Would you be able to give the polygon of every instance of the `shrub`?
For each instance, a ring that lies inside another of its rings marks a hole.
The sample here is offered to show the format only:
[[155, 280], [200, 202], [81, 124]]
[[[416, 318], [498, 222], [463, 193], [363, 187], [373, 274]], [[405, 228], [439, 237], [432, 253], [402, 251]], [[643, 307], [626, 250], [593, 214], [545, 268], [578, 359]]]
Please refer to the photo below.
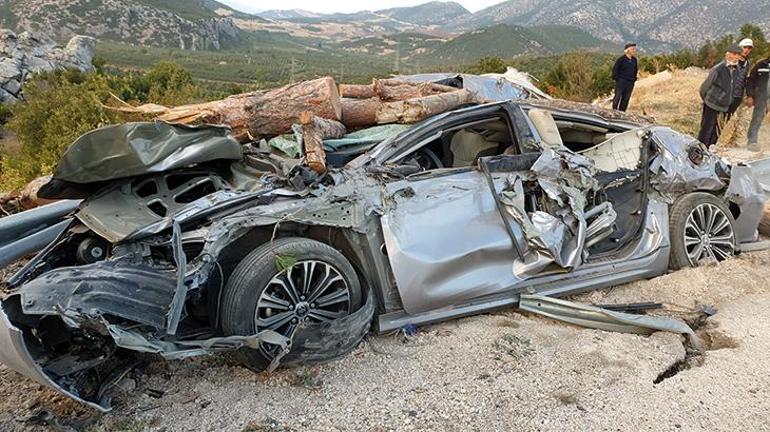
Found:
[[179, 105], [191, 102], [198, 97], [198, 89], [193, 80], [189, 72], [177, 64], [170, 62], [160, 62], [153, 67], [144, 77], [148, 87], [148, 99], [156, 103], [163, 105]]
[[67, 74], [54, 74], [39, 77], [25, 85], [25, 102], [15, 104], [11, 109], [12, 115], [7, 124], [8, 129], [14, 133], [21, 144], [18, 153], [3, 155], [0, 173], [0, 189], [7, 190], [17, 189], [35, 177], [51, 173], [64, 151], [77, 137], [90, 130], [105, 124], [115, 121], [115, 116], [103, 108], [101, 103], [109, 94], [109, 88], [105, 77], [95, 74], [85, 74], [74, 82], [67, 80]]
[[467, 73], [475, 74], [498, 73], [505, 73], [507, 69], [507, 65], [501, 58], [497, 57], [485, 57], [478, 60], [477, 63], [473, 65], [466, 69]]

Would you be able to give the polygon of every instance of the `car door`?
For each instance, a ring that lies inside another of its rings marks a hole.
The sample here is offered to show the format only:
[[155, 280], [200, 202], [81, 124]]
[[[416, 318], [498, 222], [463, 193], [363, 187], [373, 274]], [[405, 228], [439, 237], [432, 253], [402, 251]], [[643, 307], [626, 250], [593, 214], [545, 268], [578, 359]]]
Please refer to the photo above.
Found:
[[[385, 207], [381, 220], [386, 250], [405, 310], [409, 313], [414, 314], [449, 306], [463, 304], [508, 290], [524, 281], [513, 274], [512, 267], [514, 261], [522, 259], [521, 249], [526, 247], [526, 240], [520, 226], [509, 218], [504, 218], [497, 201], [499, 195], [491, 190], [502, 191], [511, 172], [486, 173], [474, 167], [427, 171], [384, 185]], [[429, 141], [441, 135], [441, 129], [450, 129], [466, 122], [478, 121], [479, 112], [472, 112], [444, 122], [430, 130], [413, 133], [414, 142], [402, 143], [402, 147], [418, 151], [420, 140]], [[517, 122], [509, 106], [502, 106], [497, 110], [483, 115], [505, 115], [517, 142], [523, 138], [515, 133], [512, 126]], [[403, 158], [403, 154], [395, 152], [391, 161]]]

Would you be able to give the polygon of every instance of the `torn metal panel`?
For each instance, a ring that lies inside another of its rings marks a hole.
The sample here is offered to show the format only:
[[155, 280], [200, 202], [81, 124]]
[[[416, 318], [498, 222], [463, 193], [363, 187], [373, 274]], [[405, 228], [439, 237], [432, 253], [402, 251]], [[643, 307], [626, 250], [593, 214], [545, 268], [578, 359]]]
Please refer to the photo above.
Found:
[[243, 156], [240, 144], [231, 136], [229, 128], [214, 126], [191, 126], [171, 124], [158, 121], [129, 123], [104, 127], [89, 132], [81, 136], [70, 146], [62, 157], [53, 175], [53, 179], [79, 184], [92, 183], [167, 171], [213, 160], [241, 160]]
[[169, 309], [177, 284], [174, 269], [162, 270], [144, 265], [121, 261], [104, 261], [88, 265], [54, 269], [23, 285], [20, 291], [24, 314], [35, 315], [56, 315], [67, 312], [116, 316], [161, 329], [166, 328], [166, 322]]
[[174, 221], [173, 223], [171, 243], [173, 255], [176, 267], [176, 285], [173, 296], [166, 319], [166, 333], [170, 335], [176, 334], [179, 323], [181, 319], [182, 311], [187, 300], [188, 288], [185, 279], [187, 268], [187, 260], [182, 245], [182, 233], [178, 222]]
[[672, 203], [676, 196], [693, 191], [721, 191], [727, 186], [723, 178], [729, 177], [729, 165], [721, 158], [707, 151], [698, 141], [693, 138], [664, 127], [654, 127], [652, 130], [657, 149], [657, 154], [650, 163], [650, 169], [652, 174], [651, 185], [665, 200]]
[[663, 317], [631, 314], [603, 309], [593, 306], [568, 301], [540, 295], [533, 295], [523, 294], [520, 298], [519, 308], [526, 311], [539, 314], [557, 320], [585, 327], [615, 332], [641, 334], [651, 334], [657, 331], [665, 331], [690, 335], [694, 334], [693, 330], [685, 323], [679, 320]]
[[[553, 264], [564, 270], [576, 269], [583, 261], [586, 247], [601, 240], [611, 233], [612, 226], [617, 216], [609, 203], [587, 210], [587, 197], [600, 189], [595, 177], [596, 172], [590, 159], [573, 153], [565, 148], [560, 149], [546, 148], [527, 172], [510, 176], [508, 187], [501, 194], [501, 204], [523, 230], [529, 246], [523, 258], [514, 261], [513, 271], [516, 276], [524, 279], [537, 275]], [[544, 191], [544, 201], [537, 210], [528, 212], [525, 207], [524, 183], [528, 183]], [[588, 219], [594, 219], [590, 227]]]
[[734, 203], [740, 207], [740, 213], [735, 219], [735, 233], [737, 241], [741, 243], [756, 241], [759, 236], [757, 227], [764, 214], [764, 208], [767, 201], [767, 195], [757, 175], [755, 175], [751, 166], [741, 165], [732, 167], [730, 174], [730, 182], [725, 193], [725, 199], [732, 203]]
[[84, 224], [101, 236], [113, 243], [123, 240], [139, 229], [174, 217], [184, 212], [198, 212], [219, 202], [238, 196], [238, 193], [227, 190], [230, 186], [219, 176], [209, 171], [188, 171], [183, 173], [179, 172], [165, 173], [140, 179], [110, 188], [99, 194], [85, 200], [76, 215]]
[[34, 359], [27, 346], [24, 335], [20, 329], [11, 322], [8, 316], [7, 306], [4, 302], [0, 304], [0, 348], [0, 363], [1, 363], [31, 379], [43, 385], [53, 389], [75, 400], [101, 412], [105, 412], [109, 410], [100, 404], [83, 399], [77, 394], [72, 393], [61, 386], [47, 375]]
[[215, 337], [202, 340], [184, 340], [168, 341], [147, 337], [143, 334], [135, 330], [131, 330], [117, 325], [110, 325], [106, 328], [117, 346], [138, 352], [158, 354], [168, 360], [178, 360], [221, 352], [232, 351], [245, 347], [254, 349], [258, 349], [261, 343], [267, 343], [277, 345], [283, 348], [290, 346], [291, 340], [271, 330], [266, 330], [254, 335], [242, 336]]

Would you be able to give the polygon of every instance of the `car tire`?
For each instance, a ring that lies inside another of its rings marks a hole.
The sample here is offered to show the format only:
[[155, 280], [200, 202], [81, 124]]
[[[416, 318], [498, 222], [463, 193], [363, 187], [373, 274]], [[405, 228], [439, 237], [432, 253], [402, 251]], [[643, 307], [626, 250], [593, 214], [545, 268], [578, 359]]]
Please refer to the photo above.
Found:
[[670, 216], [670, 234], [671, 246], [670, 267], [675, 270], [688, 267], [697, 267], [702, 260], [713, 257], [720, 261], [735, 255], [738, 249], [735, 233], [735, 221], [733, 216], [725, 202], [717, 197], [708, 193], [698, 192], [686, 195], [677, 200], [671, 207]]
[[[221, 306], [221, 324], [224, 335], [252, 335], [269, 328], [286, 336], [290, 335], [299, 320], [318, 321], [337, 319], [357, 311], [362, 305], [364, 299], [357, 274], [350, 262], [337, 250], [321, 242], [302, 238], [282, 238], [262, 245], [247, 255], [238, 265], [230, 276], [224, 289]], [[278, 346], [262, 343], [258, 349], [243, 348], [234, 354], [246, 366], [255, 371], [261, 371], [267, 368], [280, 350]], [[331, 280], [330, 287], [319, 293], [315, 293], [307, 287], [321, 288], [324, 283]], [[270, 326], [286, 321], [274, 329]], [[310, 279], [304, 279], [306, 274], [310, 275]], [[320, 307], [327, 302], [331, 305]]]

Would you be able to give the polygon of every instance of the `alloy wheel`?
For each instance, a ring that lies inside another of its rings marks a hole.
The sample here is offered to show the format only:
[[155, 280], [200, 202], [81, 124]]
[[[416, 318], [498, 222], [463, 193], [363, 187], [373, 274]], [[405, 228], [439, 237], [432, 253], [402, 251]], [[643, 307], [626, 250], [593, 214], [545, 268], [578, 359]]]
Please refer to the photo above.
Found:
[[718, 207], [709, 203], [704, 203], [696, 206], [688, 216], [683, 235], [685, 248], [691, 265], [695, 266], [705, 258], [712, 257], [720, 261], [724, 260], [734, 255], [736, 246], [733, 228], [728, 215]]
[[[255, 326], [257, 331], [272, 330], [288, 337], [301, 322], [327, 322], [346, 316], [350, 313], [351, 295], [347, 282], [338, 269], [326, 262], [314, 260], [297, 261], [299, 262], [273, 276], [258, 299], [255, 315]], [[274, 355], [276, 346], [264, 346], [260, 348], [268, 355]]]

